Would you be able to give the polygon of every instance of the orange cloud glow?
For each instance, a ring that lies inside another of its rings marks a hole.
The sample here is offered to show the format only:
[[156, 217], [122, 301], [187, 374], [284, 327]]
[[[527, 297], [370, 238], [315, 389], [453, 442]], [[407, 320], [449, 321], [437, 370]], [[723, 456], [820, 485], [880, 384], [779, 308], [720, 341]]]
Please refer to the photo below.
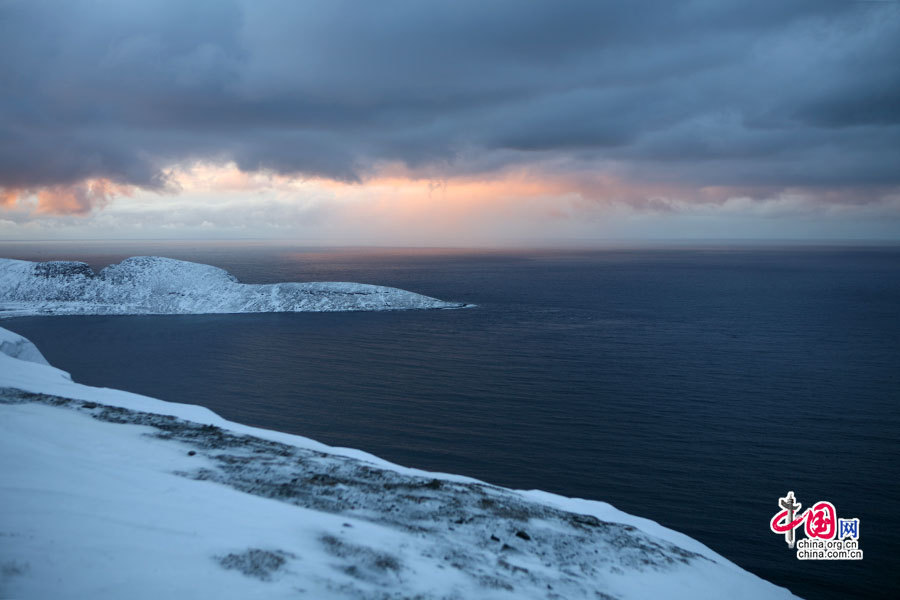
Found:
[[104, 208], [114, 197], [130, 196], [135, 192], [133, 187], [120, 185], [106, 179], [88, 179], [74, 184], [49, 186], [34, 190], [9, 188], [0, 190], [0, 205], [7, 210], [34, 199], [33, 212], [39, 215], [72, 215], [85, 216], [95, 209]]
[[[831, 199], [826, 208], [817, 201], [822, 195], [801, 189], [774, 189], [722, 187], [698, 187], [662, 182], [637, 182], [611, 172], [572, 171], [543, 164], [476, 175], [429, 178], [390, 164], [362, 182], [354, 183], [321, 178], [299, 178], [267, 171], [243, 172], [234, 163], [176, 165], [165, 172], [166, 191], [143, 190], [100, 179], [33, 190], [0, 190], [0, 211], [10, 213], [13, 222], [35, 222], [54, 216], [99, 217], [76, 219], [86, 227], [130, 227], [142, 235], [168, 236], [173, 232], [234, 236], [288, 238], [335, 244], [475, 245], [533, 240], [559, 240], [615, 237], [630, 225], [639, 228], [658, 219], [693, 218], [701, 229], [706, 218], [749, 216], [756, 218], [831, 213], [837, 210], [866, 216], [866, 199], [846, 192]], [[895, 191], [890, 202], [871, 203], [871, 211], [900, 215], [900, 195]], [[667, 226], [659, 225], [653, 235], [668, 235]]]
[[19, 191], [14, 189], [10, 189], [0, 188], [0, 207], [12, 207], [17, 201], [19, 195]]

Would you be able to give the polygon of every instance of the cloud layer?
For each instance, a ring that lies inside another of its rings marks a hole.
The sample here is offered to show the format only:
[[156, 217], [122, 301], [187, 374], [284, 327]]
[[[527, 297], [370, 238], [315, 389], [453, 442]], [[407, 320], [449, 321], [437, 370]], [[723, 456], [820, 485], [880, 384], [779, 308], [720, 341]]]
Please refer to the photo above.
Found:
[[[552, 178], [568, 177], [590, 198], [590, 188], [581, 183], [599, 175], [630, 183], [631, 189], [675, 189], [686, 199], [710, 189], [742, 189], [746, 197], [767, 197], [789, 187], [866, 203], [900, 187], [900, 3], [806, 0], [779, 2], [634, 0], [630, 2], [408, 1], [365, 2], [317, 1], [78, 1], [4, 0], [0, 10], [0, 205], [16, 190], [35, 193], [49, 211], [83, 212], [108, 199], [111, 185], [173, 191], [172, 165], [234, 162], [240, 169], [354, 182], [382, 176], [386, 169], [400, 169], [410, 178], [469, 178], [528, 166]], [[639, 193], [625, 200], [639, 205], [661, 195]]]

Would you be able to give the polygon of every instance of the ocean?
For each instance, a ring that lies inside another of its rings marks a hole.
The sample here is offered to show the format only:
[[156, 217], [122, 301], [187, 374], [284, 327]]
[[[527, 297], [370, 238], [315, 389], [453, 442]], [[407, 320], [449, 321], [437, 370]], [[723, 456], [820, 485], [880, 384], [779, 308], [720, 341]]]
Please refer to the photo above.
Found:
[[[85, 384], [124, 389], [172, 401], [203, 405], [233, 421], [311, 437], [328, 444], [358, 448], [407, 466], [467, 475], [505, 486], [600, 500], [690, 535], [746, 569], [807, 598], [895, 598], [900, 578], [894, 567], [900, 547], [900, 467], [900, 247], [795, 245], [610, 247], [596, 250], [511, 250], [308, 248], [258, 243], [7, 243], [0, 244], [0, 256], [32, 260], [81, 259], [97, 269], [132, 255], [153, 254], [217, 265], [249, 283], [288, 281], [353, 281], [393, 286], [440, 298], [477, 304], [469, 309], [407, 312], [172, 316], [109, 316], [18, 318], [0, 323], [34, 341], [51, 363]], [[859, 517], [863, 561], [800, 561], [768, 524], [789, 489], [806, 508], [822, 499], [834, 503], [839, 517]]]

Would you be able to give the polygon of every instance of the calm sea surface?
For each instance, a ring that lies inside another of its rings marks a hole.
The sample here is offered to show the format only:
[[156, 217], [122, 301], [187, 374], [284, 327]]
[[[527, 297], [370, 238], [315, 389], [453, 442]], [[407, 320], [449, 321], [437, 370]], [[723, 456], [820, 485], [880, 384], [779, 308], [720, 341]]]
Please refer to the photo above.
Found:
[[[693, 536], [745, 568], [808, 598], [898, 598], [900, 547], [900, 249], [887, 247], [722, 247], [540, 251], [309, 249], [241, 244], [104, 244], [0, 244], [0, 256], [34, 260], [78, 259], [99, 268], [134, 254], [155, 254], [218, 265], [245, 282], [336, 280], [384, 284], [479, 306], [467, 310], [375, 313], [197, 316], [21, 318], [0, 322], [34, 341], [52, 364], [71, 372], [77, 381], [206, 406], [230, 420], [308, 436], [329, 444], [359, 448], [404, 465], [464, 474], [514, 488], [538, 488], [570, 496], [600, 499]], [[793, 490], [804, 509], [820, 499], [834, 502], [839, 517], [860, 517], [863, 561], [800, 562], [767, 525], [786, 491]]]

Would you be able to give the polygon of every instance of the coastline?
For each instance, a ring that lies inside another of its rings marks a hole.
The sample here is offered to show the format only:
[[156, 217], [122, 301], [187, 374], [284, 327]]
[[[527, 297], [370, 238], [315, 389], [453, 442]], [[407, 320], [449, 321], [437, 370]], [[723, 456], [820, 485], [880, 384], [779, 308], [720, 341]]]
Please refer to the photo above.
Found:
[[[161, 593], [162, 582], [141, 569], [142, 555], [157, 556], [161, 570], [174, 567], [162, 551], [187, 534], [195, 547], [181, 560], [196, 566], [196, 573], [186, 572], [176, 588], [183, 591], [207, 577], [206, 585], [221, 585], [224, 598], [268, 590], [278, 596], [302, 582], [316, 582], [318, 593], [336, 597], [367, 597], [377, 590], [438, 597], [449, 589], [491, 597], [547, 597], [548, 585], [565, 597], [587, 597], [596, 591], [620, 598], [642, 597], [665, 589], [667, 597], [720, 597], [725, 588], [733, 598], [793, 598], [788, 592], [742, 570], [693, 539], [600, 502], [565, 498], [544, 492], [508, 490], [465, 477], [403, 468], [358, 450], [329, 447], [306, 438], [230, 423], [202, 407], [171, 403], [115, 390], [78, 385], [64, 372], [44, 364], [2, 354], [0, 360], [5, 434], [2, 454], [10, 479], [2, 488], [8, 510], [2, 530], [15, 540], [3, 561], [16, 573], [3, 584], [12, 592], [30, 590], [26, 595], [65, 597], [59, 588], [43, 587], [56, 566], [72, 562], [74, 553], [95, 570], [66, 574], [70, 591], [104, 597], [101, 569], [131, 569], [129, 577], [145, 577], [140, 588]], [[120, 540], [125, 526], [129, 548], [116, 558], [96, 547], [107, 535]], [[141, 494], [141, 510], [164, 507], [141, 522], [127, 501], [151, 481], [161, 487]], [[204, 533], [195, 529], [196, 512], [209, 505], [225, 507]], [[278, 537], [286, 519], [306, 532], [293, 542]], [[258, 562], [279, 565], [259, 576], [246, 573]], [[148, 524], [170, 532], [141, 542]], [[257, 513], [248, 529], [238, 524], [249, 512]], [[67, 496], [79, 499], [62, 510], [58, 500]], [[453, 574], [442, 583], [433, 576]], [[234, 536], [221, 528], [235, 526]], [[104, 481], [84, 486], [99, 476]], [[2, 329], [7, 338], [19, 337]], [[70, 532], [52, 531], [54, 525]]]

